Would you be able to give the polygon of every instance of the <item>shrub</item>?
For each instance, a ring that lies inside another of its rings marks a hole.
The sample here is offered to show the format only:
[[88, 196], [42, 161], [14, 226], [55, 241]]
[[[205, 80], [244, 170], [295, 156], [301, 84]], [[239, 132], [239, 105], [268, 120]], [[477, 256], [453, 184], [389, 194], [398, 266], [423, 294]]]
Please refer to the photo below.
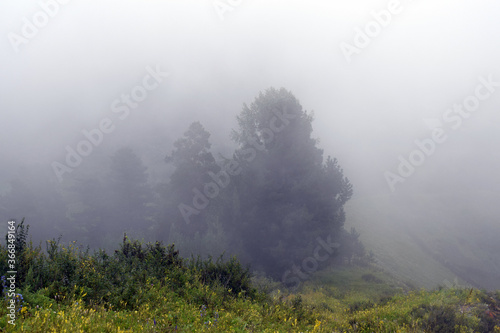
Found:
[[[46, 252], [39, 246], [35, 248], [31, 242], [26, 243], [27, 231], [22, 222], [18, 227], [19, 236], [17, 241], [22, 249], [18, 271], [24, 271], [23, 275], [18, 275], [18, 284], [31, 293], [36, 294], [41, 290], [44, 297], [68, 304], [77, 299], [82, 299], [88, 305], [103, 305], [119, 309], [136, 309], [154, 296], [150, 291], [152, 284], [160, 285], [181, 296], [189, 295], [193, 300], [206, 301], [205, 292], [198, 292], [194, 289], [204, 289], [200, 284], [213, 287], [221, 295], [245, 296], [254, 297], [257, 293], [251, 285], [249, 269], [243, 267], [235, 257], [225, 262], [221, 257], [214, 262], [211, 257], [207, 260], [194, 259], [190, 261], [182, 259], [173, 245], [165, 246], [160, 242], [143, 244], [136, 240], [129, 240], [125, 234], [123, 241], [111, 257], [102, 249], [90, 253], [88, 248], [84, 251], [77, 247], [75, 242], [65, 245], [61, 244], [60, 237], [46, 242]], [[2, 246], [0, 250], [0, 267], [7, 267], [7, 248]]]
[[411, 312], [415, 319], [421, 319], [423, 328], [427, 331], [431, 332], [442, 333], [453, 333], [457, 330], [455, 328], [458, 322], [455, 310], [450, 306], [422, 305]]
[[368, 300], [364, 300], [360, 301], [357, 301], [349, 305], [349, 311], [352, 313], [368, 309], [372, 308], [375, 304], [372, 301]]
[[240, 262], [233, 256], [229, 261], [224, 261], [222, 255], [214, 262], [211, 256], [206, 260], [201, 260], [200, 257], [192, 258], [190, 264], [190, 269], [198, 274], [202, 283], [210, 285], [219, 284], [231, 293], [235, 295], [242, 293], [253, 298], [256, 296], [256, 290], [251, 285], [251, 275], [248, 267], [244, 268]]

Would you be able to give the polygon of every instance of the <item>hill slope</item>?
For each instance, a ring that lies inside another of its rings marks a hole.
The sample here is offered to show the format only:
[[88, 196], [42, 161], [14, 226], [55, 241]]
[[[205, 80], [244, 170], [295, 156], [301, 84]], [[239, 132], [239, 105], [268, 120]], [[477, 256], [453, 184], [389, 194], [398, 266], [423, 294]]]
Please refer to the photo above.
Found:
[[[500, 243], [497, 238], [500, 233], [500, 225], [494, 216], [500, 216], [500, 210], [493, 194], [487, 191], [472, 193], [450, 193], [411, 195], [406, 194], [354, 197], [346, 206], [348, 226], [354, 226], [361, 234], [361, 239], [368, 249], [373, 251], [381, 266], [396, 276], [420, 286], [430, 288], [455, 282], [461, 285], [469, 285], [492, 290], [500, 288], [500, 259], [497, 255], [500, 251]], [[464, 197], [470, 198], [466, 204], [458, 200]]]

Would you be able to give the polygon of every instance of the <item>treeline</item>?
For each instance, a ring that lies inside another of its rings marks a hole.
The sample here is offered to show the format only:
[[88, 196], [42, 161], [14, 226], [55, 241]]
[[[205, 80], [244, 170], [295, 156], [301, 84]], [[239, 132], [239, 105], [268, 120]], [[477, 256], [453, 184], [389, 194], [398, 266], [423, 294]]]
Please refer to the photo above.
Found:
[[[48, 189], [35, 195], [29, 184], [14, 180], [8, 194], [2, 197], [0, 209], [8, 217], [26, 217], [30, 224], [48, 225], [46, 239], [55, 232], [72, 237], [95, 248], [112, 246], [124, 231], [139, 238], [176, 243], [186, 254], [194, 253], [203, 255], [226, 253], [237, 254], [244, 263], [251, 264], [253, 268], [280, 280], [284, 272], [302, 263], [305, 270], [312, 271], [325, 261], [340, 263], [364, 256], [364, 250], [355, 230], [344, 231], [345, 214], [343, 207], [353, 194], [352, 186], [335, 158], [324, 157], [316, 139], [312, 137], [313, 114], [303, 110], [299, 102], [288, 90], [271, 88], [260, 94], [250, 106], [245, 105], [237, 118], [237, 127], [230, 136], [236, 147], [231, 157], [212, 152], [209, 132], [198, 122], [192, 123], [182, 136], [173, 143], [173, 148], [165, 158], [165, 168], [171, 168], [169, 177], [157, 183], [148, 182], [148, 169], [136, 152], [129, 148], [119, 149], [111, 156], [108, 171], [70, 178], [61, 190], [48, 184], [39, 187]], [[337, 250], [318, 253], [318, 242], [327, 240]], [[307, 258], [315, 258], [314, 262], [307, 262]]]

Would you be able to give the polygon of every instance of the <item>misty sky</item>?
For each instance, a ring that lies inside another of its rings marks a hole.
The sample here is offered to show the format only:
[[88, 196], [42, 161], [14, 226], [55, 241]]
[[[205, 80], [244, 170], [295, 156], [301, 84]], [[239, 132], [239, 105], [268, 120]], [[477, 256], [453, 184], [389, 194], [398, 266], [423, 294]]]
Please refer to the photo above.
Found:
[[[371, 41], [348, 61], [341, 50], [341, 42], [354, 44], [357, 28], [362, 29], [375, 19], [371, 13], [387, 10], [391, 1], [172, 1], [72, 1], [59, 5], [58, 11], [27, 43], [19, 44], [17, 53], [9, 38], [9, 32], [21, 36], [25, 16], [30, 22], [41, 11], [40, 2], [8, 0], [0, 3], [0, 110], [1, 114], [0, 151], [2, 170], [0, 181], [3, 185], [27, 168], [50, 169], [52, 161], [64, 161], [66, 145], [74, 147], [83, 137], [81, 131], [95, 128], [104, 117], [113, 118], [116, 127], [83, 163], [91, 163], [92, 157], [119, 145], [148, 146], [150, 160], [162, 160], [191, 121], [200, 120], [211, 134], [215, 149], [230, 152], [229, 134], [243, 103], [251, 103], [258, 92], [272, 86], [290, 89], [305, 109], [315, 111], [314, 136], [319, 138], [325, 153], [337, 157], [358, 193], [391, 193], [384, 176], [385, 171], [396, 172], [399, 154], [406, 157], [416, 148], [414, 140], [431, 137], [429, 123], [442, 118], [445, 111], [474, 93], [480, 76], [500, 81], [500, 39], [495, 35], [500, 29], [498, 1], [396, 1], [399, 10]], [[464, 181], [475, 190], [483, 190], [486, 184], [499, 184], [500, 92], [499, 88], [456, 130], [447, 129], [448, 138], [405, 183], [397, 184], [397, 191], [409, 191], [425, 182], [432, 188], [437, 181], [460, 183]], [[112, 102], [142, 82], [147, 66], [171, 73], [124, 121], [111, 111]], [[217, 12], [216, 5], [229, 7], [232, 2], [231, 10]]]

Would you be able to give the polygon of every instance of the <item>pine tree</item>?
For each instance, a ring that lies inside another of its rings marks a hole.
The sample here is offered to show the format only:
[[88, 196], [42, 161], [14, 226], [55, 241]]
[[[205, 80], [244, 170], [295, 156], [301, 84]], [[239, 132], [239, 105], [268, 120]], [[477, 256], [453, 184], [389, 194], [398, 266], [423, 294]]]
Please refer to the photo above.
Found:
[[255, 268], [263, 270], [278, 278], [285, 267], [302, 260], [312, 253], [317, 237], [330, 235], [334, 238], [340, 237], [345, 218], [343, 210], [343, 206], [352, 195], [352, 187], [335, 160], [329, 157], [323, 164], [323, 151], [317, 147], [318, 141], [312, 137], [312, 127], [313, 115], [303, 110], [298, 100], [288, 90], [271, 88], [257, 97], [250, 107], [245, 105], [237, 119], [239, 127], [233, 133], [233, 139], [240, 145], [235, 154], [243, 167], [243, 171], [236, 183], [240, 206], [239, 220], [240, 225], [238, 238], [244, 243], [244, 252]]
[[[210, 150], [211, 145], [209, 141], [210, 135], [199, 122], [193, 122], [189, 127], [182, 137], [174, 142], [174, 148], [170, 155], [166, 157], [165, 161], [173, 165], [175, 169], [171, 175], [169, 183], [164, 186], [162, 190], [162, 194], [165, 201], [165, 212], [163, 218], [168, 225], [173, 225], [175, 229], [192, 236], [197, 232], [204, 232], [207, 227], [202, 209], [193, 205], [193, 199], [197, 194], [204, 192], [204, 185], [210, 182], [209, 172], [215, 172], [219, 169]], [[204, 201], [205, 207], [210, 204]]]

